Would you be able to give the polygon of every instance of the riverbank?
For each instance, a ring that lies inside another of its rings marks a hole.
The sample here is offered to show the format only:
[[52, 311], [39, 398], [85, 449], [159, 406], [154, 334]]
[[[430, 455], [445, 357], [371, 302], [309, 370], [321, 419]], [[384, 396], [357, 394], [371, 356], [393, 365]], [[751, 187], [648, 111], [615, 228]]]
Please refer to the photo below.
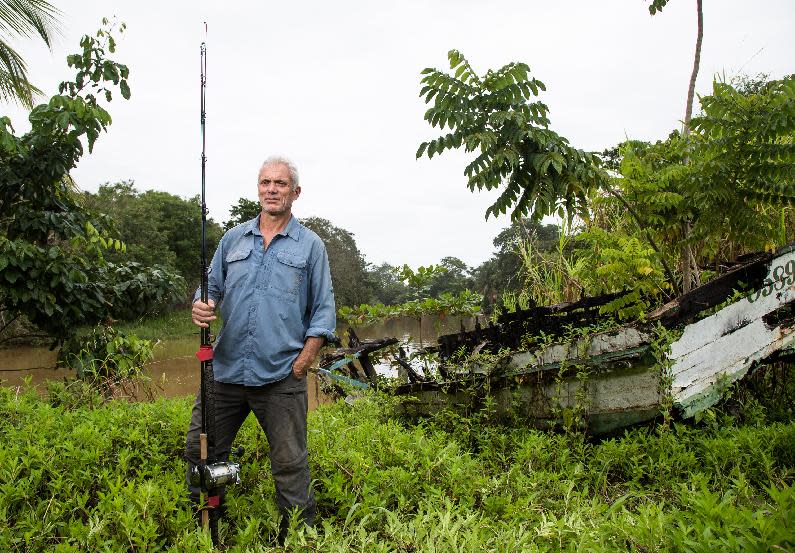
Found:
[[[117, 330], [128, 335], [135, 335], [143, 339], [155, 341], [163, 341], [191, 336], [198, 336], [198, 328], [192, 323], [190, 307], [184, 307], [170, 312], [132, 321], [121, 321], [113, 324]], [[213, 326], [220, 327], [219, 322]]]
[[[114, 328], [127, 335], [134, 335], [154, 342], [154, 359], [146, 364], [145, 372], [156, 384], [157, 393], [170, 398], [194, 394], [198, 384], [198, 366], [194, 355], [199, 345], [198, 328], [191, 322], [190, 309], [186, 308], [131, 322], [116, 322]], [[14, 345], [0, 349], [0, 384], [7, 386], [20, 386], [29, 378], [31, 383], [44, 388], [48, 380], [61, 380], [74, 377], [74, 371], [67, 368], [55, 369], [57, 351], [50, 350], [48, 345]], [[418, 328], [417, 321], [409, 318], [399, 318], [357, 329], [360, 339], [394, 337], [400, 340], [413, 340]], [[434, 343], [440, 333], [455, 332], [460, 326], [460, 320], [449, 318], [441, 320], [427, 318], [423, 325], [423, 339], [425, 344]], [[338, 323], [337, 336], [345, 337], [347, 327], [344, 323]], [[386, 371], [391, 370], [388, 363], [380, 364], [375, 359], [376, 367]], [[220, 327], [220, 321], [216, 321], [211, 328], [215, 333]]]
[[[635, 428], [616, 438], [592, 444], [580, 435], [550, 434], [527, 429], [521, 425], [497, 426], [482, 412], [470, 418], [437, 418], [415, 427], [391, 416], [390, 400], [371, 396], [352, 405], [341, 402], [320, 408], [309, 416], [310, 457], [319, 509], [317, 531], [289, 536], [288, 551], [546, 551], [791, 550], [795, 545], [795, 422], [767, 422], [761, 411], [743, 424], [715, 410], [697, 426], [675, 424], [671, 429]], [[183, 445], [191, 399], [163, 399], [147, 403], [112, 402], [97, 409], [54, 407], [31, 392], [0, 388], [0, 431], [5, 439], [0, 454], [0, 509], [6, 521], [0, 527], [0, 549], [33, 551], [146, 550], [210, 551], [209, 542], [196, 530], [184, 496]], [[274, 546], [277, 513], [262, 433], [250, 417], [237, 440], [244, 447], [242, 483], [230, 489], [228, 515], [220, 534], [229, 551], [281, 551]]]
[[[183, 307], [168, 312], [137, 319], [132, 321], [117, 321], [112, 324], [117, 330], [127, 335], [135, 335], [140, 338], [155, 341], [162, 341], [180, 338], [193, 335], [198, 336], [197, 327], [192, 323], [190, 307]], [[21, 323], [10, 331], [10, 336], [6, 342], [0, 345], [0, 351], [26, 347], [33, 348], [49, 348], [52, 342], [52, 338], [42, 334], [28, 323]], [[77, 330], [78, 334], [86, 334], [91, 331], [91, 327], [82, 327]]]

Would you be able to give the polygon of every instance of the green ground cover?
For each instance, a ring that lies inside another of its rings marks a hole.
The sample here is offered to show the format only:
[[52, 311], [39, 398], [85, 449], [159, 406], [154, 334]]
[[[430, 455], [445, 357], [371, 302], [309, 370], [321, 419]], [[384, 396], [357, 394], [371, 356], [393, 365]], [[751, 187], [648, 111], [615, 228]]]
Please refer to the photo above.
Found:
[[[156, 315], [131, 321], [120, 321], [114, 324], [115, 329], [126, 335], [135, 335], [140, 338], [154, 341], [185, 337], [194, 335], [198, 337], [198, 328], [192, 323], [190, 306]], [[220, 323], [216, 322], [212, 327], [216, 329], [220, 327]]]
[[[517, 551], [766, 551], [795, 549], [795, 422], [769, 422], [759, 409], [742, 423], [713, 410], [697, 425], [675, 424], [669, 428], [635, 428], [618, 437], [595, 442], [575, 434], [555, 434], [493, 424], [484, 413], [470, 418], [443, 417], [417, 425], [394, 419], [388, 399], [369, 397], [349, 405], [341, 401], [311, 413], [309, 428], [311, 462], [319, 508], [317, 530], [290, 534], [286, 551], [512, 552]], [[184, 465], [181, 455], [190, 406], [188, 399], [135, 403], [112, 401], [95, 409], [67, 407], [61, 391], [44, 400], [32, 392], [0, 387], [0, 551], [210, 551], [210, 543], [195, 527], [183, 491]], [[276, 551], [277, 514], [262, 433], [250, 417], [237, 440], [245, 447], [241, 484], [230, 490], [229, 516], [221, 528], [222, 543], [230, 551]]]

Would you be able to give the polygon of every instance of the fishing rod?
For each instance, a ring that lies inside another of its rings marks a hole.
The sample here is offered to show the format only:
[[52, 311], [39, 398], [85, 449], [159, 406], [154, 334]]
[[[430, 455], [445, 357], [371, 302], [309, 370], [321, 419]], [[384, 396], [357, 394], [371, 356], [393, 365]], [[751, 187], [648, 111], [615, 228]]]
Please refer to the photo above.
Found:
[[[203, 530], [210, 532], [213, 543], [217, 545], [218, 539], [218, 520], [220, 516], [220, 494], [223, 487], [228, 484], [239, 483], [240, 464], [226, 461], [217, 461], [215, 454], [216, 437], [215, 432], [214, 380], [213, 367], [213, 352], [211, 332], [209, 324], [200, 330], [200, 347], [196, 355], [200, 362], [201, 432], [199, 437], [200, 447], [200, 464], [191, 468], [190, 483], [201, 490], [201, 521]], [[206, 111], [206, 88], [207, 66], [206, 43], [202, 42], [200, 49], [200, 114], [202, 147], [201, 160], [201, 256], [202, 273], [200, 288], [200, 298], [202, 303], [207, 304], [209, 295], [206, 235], [206, 223], [207, 211], [205, 194], [206, 190], [206, 138], [205, 133]], [[210, 510], [217, 510], [214, 516], [210, 516]]]

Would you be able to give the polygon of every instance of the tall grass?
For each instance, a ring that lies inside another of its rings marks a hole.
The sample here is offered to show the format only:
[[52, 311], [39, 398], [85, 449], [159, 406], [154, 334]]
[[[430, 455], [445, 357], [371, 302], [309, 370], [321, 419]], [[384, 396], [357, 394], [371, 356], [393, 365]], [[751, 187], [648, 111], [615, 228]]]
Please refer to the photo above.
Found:
[[[674, 424], [669, 430], [640, 428], [597, 443], [575, 434], [549, 434], [516, 425], [497, 426], [486, 411], [467, 418], [443, 415], [415, 426], [394, 419], [389, 398], [369, 396], [350, 405], [341, 401], [310, 414], [309, 429], [310, 456], [320, 513], [315, 530], [294, 532], [288, 538], [286, 551], [369, 551], [439, 552], [458, 551], [762, 551], [795, 549], [795, 422], [766, 423], [759, 414], [743, 423], [714, 411], [697, 426]], [[196, 530], [184, 494], [183, 440], [191, 403], [185, 399], [138, 403], [112, 402], [96, 409], [55, 407], [32, 392], [0, 388], [0, 551], [211, 551], [208, 539]], [[266, 454], [268, 446], [252, 418], [245, 423], [238, 441], [245, 449], [241, 484], [230, 489], [229, 514], [220, 532], [228, 551], [276, 551], [277, 512]]]
[[538, 305], [542, 306], [574, 301], [580, 298], [583, 288], [577, 277], [580, 265], [571, 249], [571, 242], [575, 235], [574, 230], [563, 220], [558, 235], [558, 241], [553, 249], [546, 251], [537, 247], [532, 240], [523, 240], [517, 245], [516, 252], [521, 261], [519, 276], [524, 284], [519, 292], [508, 291], [502, 294], [502, 301], [508, 310], [512, 311]]

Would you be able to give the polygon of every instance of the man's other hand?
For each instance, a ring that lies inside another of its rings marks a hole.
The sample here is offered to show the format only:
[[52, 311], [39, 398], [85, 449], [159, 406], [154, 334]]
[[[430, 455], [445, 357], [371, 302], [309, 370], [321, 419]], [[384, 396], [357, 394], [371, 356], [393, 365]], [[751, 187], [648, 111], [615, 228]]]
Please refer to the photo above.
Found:
[[209, 323], [216, 319], [214, 312], [215, 304], [214, 300], [209, 299], [207, 304], [200, 301], [194, 302], [192, 308], [192, 320], [195, 325], [205, 328], [209, 326]]
[[305, 378], [308, 370], [314, 361], [320, 349], [325, 342], [325, 338], [321, 337], [311, 336], [306, 338], [303, 348], [293, 363], [292, 368], [293, 374], [300, 379]]
[[292, 369], [293, 373], [296, 378], [302, 379], [306, 377], [309, 365], [302, 361], [300, 356], [294, 361]]

